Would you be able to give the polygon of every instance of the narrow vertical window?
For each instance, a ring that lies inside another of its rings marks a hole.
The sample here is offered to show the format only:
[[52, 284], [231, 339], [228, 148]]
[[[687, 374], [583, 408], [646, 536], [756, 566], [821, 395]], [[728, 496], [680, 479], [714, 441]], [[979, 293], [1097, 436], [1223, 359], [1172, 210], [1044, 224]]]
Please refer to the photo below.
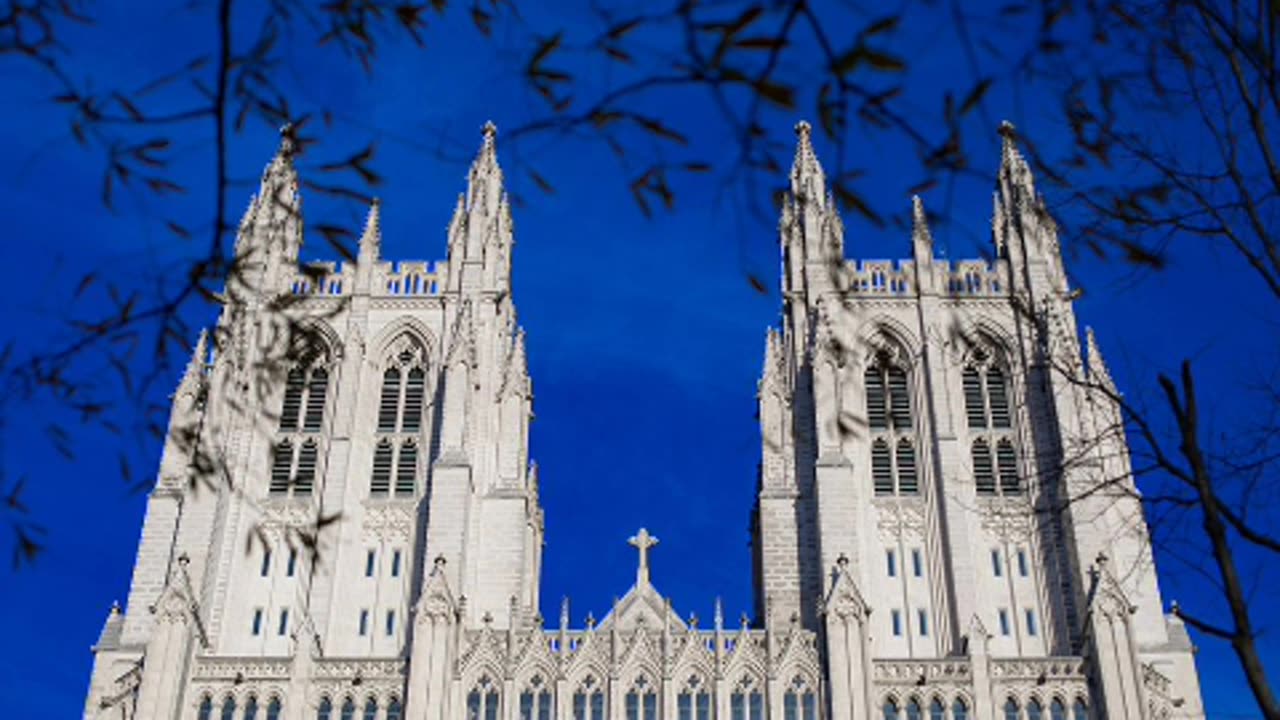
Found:
[[1028, 568], [1027, 556], [1025, 550], [1018, 548], [1017, 555], [1018, 571], [1020, 576], [1027, 577], [1029, 573]]
[[401, 551], [398, 549], [394, 550], [392, 555], [391, 572], [391, 577], [397, 577], [400, 575], [401, 555]]
[[923, 609], [917, 609], [918, 628], [918, 632], [921, 637], [928, 637], [928, 620], [926, 611]]
[[395, 629], [395, 610], [387, 610], [385, 617], [385, 634], [388, 636], [393, 636]]
[[288, 493], [291, 483], [291, 473], [293, 458], [293, 446], [288, 440], [282, 440], [274, 446], [269, 487], [269, 492], [274, 495]]
[[288, 556], [286, 568], [286, 576], [291, 577], [295, 576], [297, 556], [297, 552], [296, 548], [291, 548]]
[[365, 576], [368, 577], [373, 577], [375, 568], [375, 561], [376, 555], [373, 549], [368, 550], [366, 555]]
[[245, 720], [257, 720], [258, 705], [256, 695], [249, 695], [246, 702], [242, 718]]
[[322, 425], [323, 412], [326, 400], [328, 380], [328, 372], [323, 368], [316, 368], [312, 372], [308, 383], [306, 409], [302, 430], [306, 432], [319, 432]]
[[892, 463], [888, 443], [882, 439], [876, 439], [872, 446], [872, 470], [874, 491], [876, 495], [893, 495], [894, 487], [892, 472]]
[[310, 495], [315, 485], [317, 458], [318, 449], [315, 440], [307, 440], [303, 445], [299, 453], [297, 473], [295, 477], [294, 488], [295, 495]]
[[378, 712], [378, 704], [376, 698], [370, 696], [366, 701], [363, 716], [363, 720], [377, 720]]
[[893, 367], [888, 370], [888, 380], [890, 400], [891, 424], [894, 429], [905, 430], [911, 428], [910, 400], [907, 388], [907, 380], [905, 372], [901, 368]]
[[987, 390], [991, 411], [992, 426], [996, 428], [1009, 428], [1011, 424], [1010, 411], [1006, 386], [1003, 374], [999, 368], [991, 367], [987, 373]]
[[392, 697], [388, 703], [386, 714], [386, 720], [402, 720], [402, 709], [400, 700], [396, 697]]
[[916, 577], [922, 577], [922, 557], [920, 549], [912, 549], [912, 557], [913, 575]]
[[375, 448], [370, 491], [371, 496], [378, 497], [383, 497], [389, 494], [390, 488], [393, 458], [393, 449], [389, 439], [380, 440]]
[[1036, 616], [1034, 610], [1028, 609], [1025, 612], [1025, 616], [1027, 632], [1028, 636], [1037, 636], [1037, 627]]
[[1004, 706], [1004, 720], [1020, 720], [1020, 715], [1018, 703], [1013, 697], [1008, 697]]
[[865, 376], [868, 422], [871, 429], [884, 429], [888, 428], [886, 408], [886, 395], [883, 375], [879, 367], [874, 367], [867, 370]]
[[945, 713], [945, 708], [940, 698], [934, 697], [930, 705], [929, 716], [930, 720], [946, 720]]
[[975, 368], [967, 367], [963, 373], [963, 389], [968, 426], [972, 429], [985, 429], [986, 422], [983, 393], [980, 376]]
[[1021, 493], [1021, 485], [1018, 472], [1016, 454], [1010, 440], [1005, 438], [998, 441], [996, 448], [997, 462], [999, 469], [1000, 490], [1004, 495]]
[[897, 448], [897, 458], [898, 491], [903, 494], [915, 494], [919, 492], [914, 449], [912, 443], [904, 438], [898, 441]]
[[884, 720], [899, 720], [899, 709], [895, 701], [891, 699], [887, 699], [883, 706], [883, 716]]
[[379, 406], [378, 424], [377, 428], [378, 432], [395, 432], [397, 428], [398, 414], [400, 399], [400, 371], [395, 368], [389, 368], [384, 373]]
[[359, 636], [366, 636], [368, 632], [369, 609], [361, 609], [359, 614], [358, 631]]
[[302, 400], [305, 384], [305, 374], [301, 368], [296, 367], [289, 370], [286, 380], [284, 400], [280, 417], [279, 430], [283, 432], [291, 432], [297, 429], [301, 410]]
[[259, 636], [262, 630], [263, 610], [262, 608], [255, 608], [251, 625], [251, 634], [254, 636]]
[[901, 636], [902, 632], [901, 623], [901, 614], [899, 610], [893, 609], [891, 612], [891, 618], [892, 634], [895, 636]]
[[289, 612], [288, 608], [283, 608], [280, 613], [277, 633], [279, 636], [283, 636], [287, 633], [288, 627]]
[[397, 467], [395, 486], [395, 496], [410, 496], [415, 495], [417, 467], [417, 444], [410, 439], [401, 446]]
[[280, 699], [277, 697], [272, 697], [267, 706], [266, 720], [280, 720], [280, 716], [282, 712], [282, 705]]
[[356, 711], [354, 700], [350, 697], [346, 697], [340, 711], [340, 720], [355, 720], [355, 709]]
[[962, 699], [958, 698], [953, 703], [951, 715], [951, 720], [968, 720], [968, 707]]
[[895, 552], [892, 548], [886, 551], [886, 561], [887, 573], [889, 577], [896, 577], [896, 559]]
[[976, 490], [979, 495], [994, 495], [996, 490], [990, 447], [984, 439], [978, 439], [972, 444], [971, 453]]
[[908, 703], [906, 709], [906, 716], [907, 720], [922, 720], [921, 708], [918, 701], [913, 697]]
[[1003, 565], [1000, 550], [993, 548], [991, 551], [991, 559], [994, 577], [1003, 577]]
[[317, 720], [331, 720], [332, 710], [332, 702], [329, 697], [326, 696], [321, 698], [317, 712]]
[[1061, 700], [1056, 698], [1051, 702], [1050, 713], [1051, 720], [1068, 720], [1065, 706]]
[[197, 720], [212, 720], [213, 706], [211, 696], [205, 695], [202, 699], [200, 703], [197, 716]]
[[1027, 720], [1042, 720], [1043, 716], [1042, 706], [1038, 700], [1033, 698], [1028, 702], [1027, 711]]
[[224, 699], [221, 710], [221, 720], [235, 720], [236, 701], [232, 696], [228, 695]]
[[260, 568], [260, 577], [267, 577], [269, 574], [271, 559], [271, 550], [268, 548], [264, 548]]
[[1008, 636], [1010, 633], [1009, 619], [1007, 610], [1002, 608], [998, 612], [998, 616], [1000, 631], [1002, 636]]
[[1090, 720], [1087, 706], [1082, 698], [1077, 698], [1074, 703], [1073, 708], [1073, 716], [1072, 720]]
[[415, 367], [408, 372], [405, 392], [404, 413], [401, 422], [401, 431], [408, 433], [420, 431], [422, 418], [425, 382], [425, 373], [421, 368]]

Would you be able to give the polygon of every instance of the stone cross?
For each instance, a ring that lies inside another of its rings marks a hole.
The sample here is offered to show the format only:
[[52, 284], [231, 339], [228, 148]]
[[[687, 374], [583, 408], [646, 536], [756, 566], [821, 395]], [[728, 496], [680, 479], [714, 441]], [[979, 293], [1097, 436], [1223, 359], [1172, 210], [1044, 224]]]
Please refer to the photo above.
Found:
[[651, 535], [642, 527], [635, 536], [628, 539], [629, 544], [637, 548], [639, 552], [639, 563], [637, 573], [637, 585], [648, 585], [649, 579], [648, 550], [659, 543], [659, 539]]

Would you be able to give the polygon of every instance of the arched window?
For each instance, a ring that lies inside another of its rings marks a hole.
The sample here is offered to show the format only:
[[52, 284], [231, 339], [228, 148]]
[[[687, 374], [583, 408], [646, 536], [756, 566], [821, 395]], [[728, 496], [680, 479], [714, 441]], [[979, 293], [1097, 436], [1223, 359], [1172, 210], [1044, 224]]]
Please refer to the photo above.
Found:
[[1089, 714], [1087, 706], [1082, 698], [1077, 698], [1074, 703], [1073, 708], [1073, 720], [1089, 720]]
[[896, 702], [891, 698], [885, 700], [883, 707], [883, 720], [899, 720], [899, 708]]
[[1066, 707], [1060, 698], [1054, 698], [1050, 706], [1050, 716], [1051, 720], [1068, 720], [1067, 716]]
[[397, 497], [413, 498], [418, 492], [418, 460], [420, 436], [422, 432], [426, 393], [426, 372], [423, 365], [425, 352], [411, 337], [405, 336], [398, 341], [388, 360], [389, 366], [384, 372], [379, 400], [376, 431], [378, 436], [371, 477], [370, 492], [371, 497], [385, 497], [393, 493]]
[[796, 676], [784, 694], [784, 720], [817, 720], [816, 698], [813, 692], [800, 676]]
[[1027, 705], [1027, 720], [1043, 720], [1043, 713], [1042, 706], [1038, 699], [1032, 698]]
[[677, 720], [712, 720], [712, 697], [701, 678], [696, 675], [691, 675], [677, 697]]
[[604, 696], [602, 689], [594, 677], [588, 676], [583, 681], [574, 695], [573, 702], [573, 720], [606, 720]]
[[280, 720], [280, 716], [282, 711], [282, 705], [280, 699], [277, 697], [272, 697], [268, 703], [266, 715], [266, 720]]
[[356, 707], [354, 699], [349, 696], [344, 699], [340, 712], [340, 720], [355, 720]]
[[212, 698], [208, 695], [204, 695], [198, 707], [197, 720], [212, 720], [213, 708], [213, 703]]
[[466, 720], [497, 720], [500, 714], [500, 694], [497, 687], [488, 676], [482, 676], [467, 696], [467, 711]]
[[378, 703], [375, 697], [371, 696], [366, 699], [363, 716], [363, 720], [377, 720], [378, 710]]
[[643, 676], [639, 676], [624, 698], [625, 706], [626, 720], [657, 720], [657, 696], [653, 685]]
[[317, 720], [331, 720], [332, 712], [332, 702], [328, 696], [323, 696], [320, 701], [317, 712]]
[[393, 696], [388, 703], [386, 714], [386, 720], [402, 720], [403, 713], [401, 703], [398, 697]]
[[256, 696], [251, 694], [247, 697], [243, 715], [244, 720], [257, 720], [258, 704]]
[[952, 715], [951, 720], [968, 720], [968, 707], [962, 698], [956, 698], [953, 703], [952, 708]]
[[272, 448], [268, 493], [273, 496], [308, 496], [315, 490], [319, 452], [319, 444], [314, 436], [322, 431], [329, 381], [329, 371], [322, 365], [323, 357], [312, 354], [312, 359], [295, 365], [287, 373], [277, 435]]
[[554, 720], [554, 699], [552, 693], [546, 686], [541, 676], [535, 675], [529, 682], [525, 690], [521, 693], [519, 707], [519, 720]]
[[882, 355], [864, 373], [868, 423], [872, 439], [871, 450], [871, 462], [873, 489], [876, 495], [915, 494], [920, 491], [914, 447], [915, 438], [911, 412], [911, 403], [906, 372], [887, 357]]
[[906, 708], [906, 716], [907, 720], [923, 720], [921, 708], [919, 701], [915, 698], [911, 698], [908, 702]]
[[220, 720], [235, 720], [235, 716], [236, 704], [235, 699], [229, 695], [224, 698], [221, 709]]
[[1009, 697], [1004, 705], [1004, 720], [1020, 720], [1019, 706], [1015, 698]]
[[764, 720], [766, 716], [764, 709], [763, 696], [757, 685], [748, 677], [740, 683], [730, 695], [730, 720]]
[[945, 715], [945, 707], [941, 699], [937, 697], [934, 697], [930, 705], [929, 714], [929, 720], [946, 720]]
[[962, 380], [966, 417], [971, 439], [971, 452], [976, 490], [979, 495], [1013, 495], [1023, 492], [1023, 485], [1020, 480], [1010, 404], [1008, 381], [1004, 370], [993, 362], [988, 354], [978, 350], [963, 371]]

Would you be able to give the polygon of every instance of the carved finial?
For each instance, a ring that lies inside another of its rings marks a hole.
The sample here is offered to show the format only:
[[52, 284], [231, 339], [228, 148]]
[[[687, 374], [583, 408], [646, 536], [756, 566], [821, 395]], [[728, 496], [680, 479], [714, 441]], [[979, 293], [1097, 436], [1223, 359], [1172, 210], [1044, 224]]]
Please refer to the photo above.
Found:
[[811, 134], [811, 124], [805, 120], [801, 120], [793, 127], [798, 138], [803, 142], [807, 142]]
[[443, 572], [446, 565], [447, 561], [444, 555], [440, 554], [435, 557], [433, 561], [433, 573], [439, 572]]
[[849, 559], [845, 553], [840, 553], [837, 559], [836, 563], [839, 568], [843, 570], [847, 567], [849, 563]]
[[371, 203], [367, 214], [364, 228], [359, 243], [358, 262], [373, 262], [379, 258], [381, 241], [380, 200], [375, 197]]
[[560, 626], [562, 630], [566, 630], [568, 628], [570, 621], [570, 600], [566, 595], [562, 600], [560, 612]]
[[1092, 328], [1086, 327], [1086, 355], [1089, 378], [1093, 383], [1112, 394], [1117, 394], [1116, 386], [1102, 355]]
[[648, 551], [659, 543], [658, 539], [648, 533], [647, 529], [642, 527], [635, 536], [629, 538], [628, 543], [638, 549], [639, 559], [637, 571], [637, 585], [649, 585], [649, 572]]
[[792, 193], [795, 198], [805, 200], [819, 206], [823, 204], [825, 181], [822, 169], [812, 145], [811, 126], [807, 121], [801, 121], [794, 126], [797, 137], [797, 145], [791, 175]]
[[488, 610], [482, 615], [482, 621], [486, 628], [491, 626], [494, 619], [492, 615]]
[[913, 250], [917, 260], [932, 258], [933, 252], [933, 239], [928, 224], [927, 215], [921, 198], [917, 195], [912, 195], [912, 232]]
[[699, 624], [699, 616], [695, 613], [691, 612], [688, 621], [688, 625], [692, 628], [697, 628]]
[[299, 149], [297, 134], [297, 128], [292, 122], [288, 122], [280, 127], [279, 132], [281, 139], [281, 143], [279, 151], [279, 155], [283, 157], [291, 158], [298, 153]]
[[723, 630], [724, 623], [724, 619], [722, 601], [720, 597], [717, 597], [715, 601], [714, 610], [714, 626], [717, 631]]
[[740, 621], [741, 627], [744, 631], [748, 629], [750, 623], [750, 619], [747, 613], [743, 612], [740, 617]]
[[1011, 141], [1016, 139], [1016, 129], [1013, 123], [1007, 120], [1002, 120], [998, 128], [998, 134], [1007, 140]]
[[491, 121], [486, 121], [483, 126], [483, 136], [486, 142], [491, 143], [495, 141], [497, 134], [497, 126]]
[[594, 617], [593, 613], [589, 612], [586, 619], [586, 625], [588, 630], [593, 630], [596, 624], [596, 620]]
[[113, 600], [110, 611], [111, 616], [118, 615], [121, 613], [121, 608], [118, 600]]

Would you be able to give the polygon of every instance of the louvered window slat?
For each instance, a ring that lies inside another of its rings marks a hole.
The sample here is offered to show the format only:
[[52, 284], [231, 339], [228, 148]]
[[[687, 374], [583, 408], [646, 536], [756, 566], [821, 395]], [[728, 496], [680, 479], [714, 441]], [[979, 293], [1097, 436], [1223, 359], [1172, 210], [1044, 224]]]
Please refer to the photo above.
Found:
[[868, 422], [871, 429], [883, 429], [888, 427], [886, 411], [886, 399], [883, 375], [879, 368], [870, 368], [865, 374]]
[[415, 367], [408, 372], [406, 385], [403, 417], [401, 421], [403, 432], [418, 432], [421, 427], [425, 381], [425, 374], [421, 368]]
[[308, 384], [307, 391], [306, 411], [302, 428], [304, 432], [320, 432], [327, 393], [328, 379], [328, 372], [323, 368], [318, 368], [312, 371]]
[[393, 449], [390, 441], [384, 440], [379, 442], [375, 450], [371, 483], [370, 492], [372, 496], [386, 496], [390, 491], [393, 457]]
[[316, 442], [310, 440], [303, 444], [299, 453], [297, 471], [294, 481], [294, 495], [310, 495], [315, 485], [318, 450]]
[[994, 428], [1007, 428], [1011, 427], [1010, 409], [1004, 376], [999, 368], [990, 368], [987, 373], [987, 391], [991, 412], [991, 420]]
[[910, 441], [903, 439], [898, 442], [897, 451], [898, 491], [905, 494], [914, 494], [919, 492], [919, 487], [916, 466], [914, 448]]
[[305, 374], [300, 368], [294, 368], [289, 371], [286, 380], [284, 399], [280, 417], [279, 429], [286, 432], [296, 430], [301, 410], [302, 398], [305, 385]]
[[415, 493], [416, 487], [417, 459], [417, 444], [409, 440], [401, 447], [397, 465], [395, 492], [396, 496], [411, 496]]
[[384, 374], [383, 384], [380, 398], [378, 420], [378, 432], [395, 432], [397, 427], [398, 414], [400, 399], [400, 382], [401, 378], [399, 370], [395, 368], [390, 368]]
[[889, 445], [882, 438], [874, 442], [872, 448], [872, 471], [874, 492], [878, 495], [891, 495], [894, 491], [894, 486], [892, 474], [892, 466]]
[[893, 428], [899, 430], [906, 430], [911, 428], [910, 400], [907, 387], [906, 373], [901, 368], [890, 368], [888, 372], [888, 380], [891, 411], [891, 420]]
[[965, 368], [963, 375], [963, 388], [967, 420], [970, 428], [975, 429], [982, 429], [986, 427], [986, 422], [983, 393], [980, 376], [974, 368]]
[[995, 480], [993, 472], [991, 452], [986, 440], [976, 440], [972, 447], [972, 459], [975, 483], [978, 494], [983, 495], [991, 495], [995, 493]]
[[269, 485], [269, 493], [274, 494], [287, 493], [289, 489], [292, 463], [293, 459], [293, 447], [287, 440], [277, 444], [273, 449], [273, 455]]
[[1016, 494], [1021, 492], [1021, 485], [1018, 472], [1016, 455], [1012, 443], [1007, 439], [1001, 439], [997, 445], [997, 463], [999, 471], [1000, 490], [1004, 494]]

